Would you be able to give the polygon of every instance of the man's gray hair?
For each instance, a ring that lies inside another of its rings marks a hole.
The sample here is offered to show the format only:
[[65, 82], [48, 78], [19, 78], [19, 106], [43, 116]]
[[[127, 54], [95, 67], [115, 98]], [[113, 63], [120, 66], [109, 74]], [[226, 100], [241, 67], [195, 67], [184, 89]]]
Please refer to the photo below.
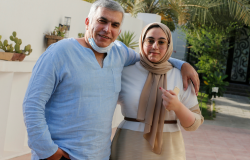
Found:
[[123, 17], [122, 22], [124, 18], [124, 10], [118, 2], [111, 0], [98, 0], [94, 2], [91, 6], [90, 11], [88, 15], [88, 17], [91, 24], [93, 17], [94, 16], [96, 11], [99, 8], [97, 7], [102, 7], [115, 11], [121, 12]]

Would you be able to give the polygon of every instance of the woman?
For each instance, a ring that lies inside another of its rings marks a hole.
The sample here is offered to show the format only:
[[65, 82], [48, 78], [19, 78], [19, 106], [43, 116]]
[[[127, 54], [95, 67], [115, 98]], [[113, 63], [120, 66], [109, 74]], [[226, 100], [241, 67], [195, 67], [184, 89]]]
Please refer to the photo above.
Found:
[[[180, 125], [187, 131], [194, 131], [202, 124], [204, 119], [200, 113], [197, 98], [195, 95], [194, 89], [191, 83], [189, 85], [188, 90], [184, 92], [181, 74], [179, 70], [175, 68], [167, 61], [171, 55], [173, 50], [173, 45], [171, 33], [168, 27], [161, 23], [151, 23], [144, 28], [140, 37], [139, 43], [140, 47], [141, 61], [131, 66], [124, 68], [122, 78], [122, 89], [119, 96], [119, 102], [122, 108], [122, 113], [125, 119], [119, 126], [112, 142], [111, 155], [111, 160], [181, 160], [185, 160], [185, 149], [182, 135], [180, 129]], [[172, 91], [175, 87], [180, 89], [180, 93], [179, 94]], [[177, 119], [179, 119], [180, 124], [177, 123]]]

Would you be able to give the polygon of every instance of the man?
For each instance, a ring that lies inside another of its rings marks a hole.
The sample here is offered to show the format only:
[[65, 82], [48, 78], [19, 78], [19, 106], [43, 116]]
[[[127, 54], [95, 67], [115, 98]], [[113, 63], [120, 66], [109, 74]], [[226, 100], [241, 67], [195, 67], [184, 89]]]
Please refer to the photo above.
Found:
[[[29, 146], [32, 150], [32, 160], [44, 159], [53, 160], [65, 159], [80, 160], [108, 160], [110, 153], [110, 140], [112, 119], [121, 85], [121, 72], [124, 66], [133, 64], [139, 60], [139, 55], [119, 41], [115, 41], [119, 34], [124, 14], [122, 7], [116, 2], [109, 0], [101, 0], [94, 3], [91, 8], [89, 15], [85, 22], [86, 26], [86, 33], [84, 38], [80, 39], [67, 39], [50, 46], [41, 56], [34, 67], [24, 101], [23, 106], [23, 112], [28, 134], [28, 142]], [[193, 73], [197, 77], [197, 73], [192, 70], [190, 76]], [[187, 67], [182, 67], [183, 73]], [[197, 79], [194, 79], [195, 84], [198, 84]]]

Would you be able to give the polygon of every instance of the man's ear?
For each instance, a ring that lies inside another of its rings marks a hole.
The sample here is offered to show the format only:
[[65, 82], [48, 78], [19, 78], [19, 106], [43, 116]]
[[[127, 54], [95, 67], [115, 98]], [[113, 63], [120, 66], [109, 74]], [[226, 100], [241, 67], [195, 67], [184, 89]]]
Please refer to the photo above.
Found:
[[85, 20], [86, 30], [88, 30], [89, 22], [89, 20], [88, 16]]
[[120, 35], [121, 31], [121, 28], [120, 30], [118, 35]]

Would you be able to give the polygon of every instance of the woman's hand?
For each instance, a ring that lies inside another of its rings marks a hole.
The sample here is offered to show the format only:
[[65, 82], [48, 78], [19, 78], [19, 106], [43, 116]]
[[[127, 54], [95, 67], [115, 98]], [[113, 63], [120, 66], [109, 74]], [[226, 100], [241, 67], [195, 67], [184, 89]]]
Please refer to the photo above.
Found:
[[174, 91], [170, 90], [166, 90], [162, 88], [160, 88], [162, 92], [163, 103], [164, 107], [168, 110], [172, 110], [176, 112], [177, 111], [181, 108], [182, 104], [178, 99], [178, 97], [176, 93]]
[[195, 117], [193, 113], [179, 101], [177, 95], [174, 91], [170, 90], [168, 90], [168, 91], [162, 88], [160, 88], [162, 92], [163, 104], [167, 110], [173, 110], [175, 113], [178, 119], [179, 119], [182, 126], [188, 128], [186, 127], [190, 127], [195, 121]]

